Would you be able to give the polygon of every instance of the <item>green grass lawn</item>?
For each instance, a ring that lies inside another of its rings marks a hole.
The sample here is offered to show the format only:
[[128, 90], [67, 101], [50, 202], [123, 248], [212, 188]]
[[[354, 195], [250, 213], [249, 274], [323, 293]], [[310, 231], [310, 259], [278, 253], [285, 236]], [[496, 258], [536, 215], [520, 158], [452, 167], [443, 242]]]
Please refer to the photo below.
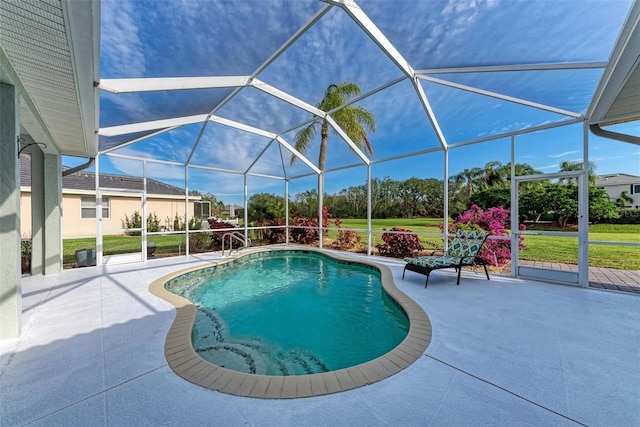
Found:
[[[577, 264], [578, 254], [578, 239], [573, 237], [535, 236], [526, 236], [524, 242], [527, 249], [520, 252], [520, 259]], [[589, 246], [589, 264], [595, 266], [635, 270], [640, 270], [640, 247], [594, 245]], [[630, 224], [594, 224], [589, 226], [589, 241], [625, 242], [640, 243], [640, 225]], [[413, 231], [431, 232], [440, 233], [438, 225], [443, 221], [438, 218], [401, 218], [397, 219], [372, 219], [372, 230], [395, 227], [409, 228]], [[342, 228], [349, 228], [366, 229], [366, 219], [343, 219]], [[421, 241], [425, 247], [427, 242], [442, 248], [442, 239], [438, 237], [420, 236]], [[527, 230], [563, 231], [559, 227], [542, 226], [528, 226]], [[373, 232], [373, 245], [381, 243], [381, 233]], [[365, 242], [366, 233], [359, 233]], [[335, 232], [330, 234], [330, 238], [334, 236]]]
[[[382, 238], [383, 231], [374, 231], [377, 230], [390, 229], [393, 227], [398, 227], [418, 232], [439, 233], [441, 232], [438, 225], [442, 223], [442, 219], [436, 218], [390, 218], [386, 219], [372, 219], [372, 246], [383, 243]], [[424, 236], [420, 235], [419, 238], [422, 244], [427, 250], [434, 249], [441, 249], [443, 246], [442, 238], [435, 236]], [[342, 219], [341, 228], [367, 229], [367, 219]], [[363, 242], [366, 242], [366, 232], [358, 232]], [[332, 230], [329, 234], [329, 238], [335, 238], [338, 232]]]
[[[520, 253], [520, 259], [577, 264], [578, 250], [578, 241], [576, 237], [525, 236], [524, 243], [527, 248]], [[589, 264], [595, 266], [635, 270], [640, 270], [640, 247], [613, 246], [592, 244], [589, 248]], [[595, 224], [589, 226], [589, 240], [594, 241], [640, 243], [640, 225]], [[379, 230], [397, 227], [405, 228], [417, 232], [440, 233], [439, 225], [442, 221], [437, 218], [399, 218], [397, 219], [372, 219], [372, 230]], [[104, 236], [104, 254], [109, 255], [131, 252], [140, 252], [141, 236]], [[149, 236], [148, 240], [156, 243], [157, 247], [156, 254], [160, 256], [170, 254], [184, 253], [184, 234], [160, 235]], [[95, 238], [83, 238], [81, 239], [65, 239], [63, 243], [64, 264], [75, 263], [75, 250], [95, 247]], [[366, 219], [342, 219], [342, 228], [366, 229], [367, 225]], [[419, 236], [426, 249], [433, 247], [442, 248], [442, 238], [435, 236]], [[562, 231], [548, 225], [530, 226], [528, 230], [545, 230]], [[381, 243], [381, 231], [373, 232], [373, 245]], [[366, 232], [359, 232], [363, 242], [366, 242]], [[328, 238], [336, 238], [337, 232], [331, 231]]]
[[[415, 229], [414, 231], [419, 231], [440, 232], [438, 225], [442, 223], [442, 219], [436, 218], [389, 218], [387, 219], [372, 219], [372, 229], [378, 229], [396, 227]], [[354, 228], [367, 229], [367, 219], [341, 219], [343, 228]]]
[[[135, 252], [141, 252], [141, 236], [111, 235], [107, 235], [103, 237], [103, 247], [104, 255], [111, 255]], [[148, 236], [148, 241], [156, 243], [157, 248], [155, 253], [159, 255], [168, 254], [173, 254], [184, 253], [185, 247], [183, 234], [169, 234], [167, 235], [160, 235]], [[96, 243], [95, 238], [81, 238], [77, 239], [64, 239], [63, 244], [63, 264], [70, 264], [75, 262], [75, 251], [80, 249], [91, 248], [96, 248]]]
[[[525, 242], [526, 250], [521, 251], [520, 258], [526, 260], [570, 263], [577, 264], [578, 254], [578, 239], [574, 237], [532, 236], [525, 236]], [[589, 264], [595, 266], [635, 270], [640, 270], [640, 247], [634, 247], [601, 245], [593, 244], [589, 246]], [[640, 225], [632, 224], [591, 224], [589, 228], [589, 241], [640, 243]], [[538, 230], [563, 231], [557, 227], [539, 226], [528, 226], [527, 230]]]

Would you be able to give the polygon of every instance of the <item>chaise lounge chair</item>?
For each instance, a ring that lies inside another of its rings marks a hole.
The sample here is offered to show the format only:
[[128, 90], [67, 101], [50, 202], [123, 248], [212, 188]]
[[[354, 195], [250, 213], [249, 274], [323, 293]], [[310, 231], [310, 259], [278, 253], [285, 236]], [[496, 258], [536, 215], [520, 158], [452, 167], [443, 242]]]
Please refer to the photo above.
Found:
[[406, 270], [417, 272], [426, 276], [425, 289], [428, 284], [429, 275], [434, 269], [451, 268], [455, 268], [458, 273], [456, 285], [459, 285], [461, 272], [463, 266], [483, 265], [488, 280], [490, 280], [487, 268], [485, 262], [477, 255], [485, 242], [489, 233], [485, 231], [469, 230], [458, 230], [451, 242], [446, 252], [443, 256], [434, 256], [433, 253], [429, 256], [425, 256], [413, 258], [404, 258], [406, 264], [403, 271], [403, 280]]

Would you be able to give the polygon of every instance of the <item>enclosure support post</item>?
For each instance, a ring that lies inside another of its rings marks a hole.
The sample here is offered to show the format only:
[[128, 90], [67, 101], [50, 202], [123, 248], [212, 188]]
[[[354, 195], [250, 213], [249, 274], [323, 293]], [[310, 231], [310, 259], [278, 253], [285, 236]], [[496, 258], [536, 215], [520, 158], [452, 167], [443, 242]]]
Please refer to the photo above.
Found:
[[367, 166], [367, 255], [371, 256], [372, 252], [372, 216], [372, 212], [371, 203], [372, 197], [371, 180], [371, 176], [372, 168], [370, 163]]
[[142, 240], [142, 262], [147, 261], [147, 210], [147, 164], [146, 160], [143, 160], [143, 183], [142, 204], [141, 208], [142, 212], [141, 224], [142, 230], [141, 234]]
[[243, 198], [244, 198], [243, 202], [244, 210], [244, 248], [248, 247], [248, 180], [247, 178], [248, 176], [245, 172], [244, 177], [244, 193]]
[[286, 179], [285, 182], [285, 242], [287, 246], [289, 243], [289, 179]]
[[579, 242], [578, 251], [578, 280], [581, 287], [589, 287], [589, 271], [588, 267], [589, 261], [589, 254], [588, 256], [589, 244], [588, 230], [589, 222], [589, 194], [588, 190], [589, 184], [588, 180], [589, 166], [588, 139], [588, 127], [585, 121], [583, 125], [583, 173], [579, 180], [579, 190], [578, 233]]
[[188, 170], [188, 166], [189, 165], [185, 164], [185, 221], [185, 256], [188, 257], [190, 253], [189, 240], [189, 222], [188, 218], [189, 212], [189, 191]]
[[96, 155], [95, 168], [95, 177], [96, 199], [95, 203], [96, 209], [96, 265], [100, 266], [103, 262], [103, 244], [102, 221], [102, 193], [100, 189], [99, 180], [100, 173], [99, 169], [100, 161], [100, 154]]
[[323, 248], [323, 204], [324, 182], [324, 173], [322, 170], [318, 176], [318, 212], [319, 228], [318, 226], [319, 234], [319, 248]]
[[449, 149], [445, 147], [443, 153], [444, 151], [444, 167], [443, 190], [444, 199], [443, 220], [444, 227], [443, 236], [443, 250], [446, 252], [448, 248], [448, 239], [449, 209], [449, 187], [448, 183], [449, 167]]
[[511, 180], [510, 192], [511, 226], [511, 276], [516, 278], [519, 259], [519, 224], [518, 185], [519, 185], [515, 178], [516, 171], [515, 168], [515, 136], [511, 136], [511, 168], [510, 172]]

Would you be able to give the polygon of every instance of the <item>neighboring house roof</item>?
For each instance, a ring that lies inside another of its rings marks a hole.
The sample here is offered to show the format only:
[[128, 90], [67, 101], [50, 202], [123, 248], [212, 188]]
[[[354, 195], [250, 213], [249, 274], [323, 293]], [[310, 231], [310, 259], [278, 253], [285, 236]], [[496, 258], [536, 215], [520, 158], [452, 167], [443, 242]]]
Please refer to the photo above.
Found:
[[640, 176], [629, 175], [629, 174], [618, 173], [616, 174], [610, 174], [597, 176], [596, 181], [596, 186], [599, 187], [616, 185], [633, 184], [640, 184]]
[[232, 208], [236, 210], [245, 208], [243, 207], [245, 206], [238, 205], [233, 203], [231, 204], [225, 205], [224, 208], [226, 210], [230, 210], [228, 209]]
[[[126, 190], [143, 190], [143, 179], [139, 177], [100, 173], [100, 187], [104, 188]], [[81, 171], [62, 177], [62, 189], [81, 190], [95, 191], [95, 172]], [[184, 196], [185, 190], [147, 177], [147, 194]], [[21, 168], [20, 172], [21, 186], [31, 187], [31, 164], [29, 155], [21, 155], [20, 160]], [[63, 165], [64, 170], [69, 168]]]

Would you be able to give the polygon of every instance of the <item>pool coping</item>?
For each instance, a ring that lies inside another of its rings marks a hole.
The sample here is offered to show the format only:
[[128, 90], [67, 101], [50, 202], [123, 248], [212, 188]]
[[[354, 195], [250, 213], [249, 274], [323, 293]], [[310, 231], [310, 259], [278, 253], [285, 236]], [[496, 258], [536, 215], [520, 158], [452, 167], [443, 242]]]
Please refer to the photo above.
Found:
[[[431, 340], [432, 328], [429, 318], [419, 305], [396, 287], [391, 271], [388, 267], [371, 261], [343, 257], [332, 252], [314, 248], [289, 246], [274, 248], [261, 248], [244, 252], [213, 263], [176, 271], [155, 280], [149, 285], [149, 291], [154, 295], [172, 304], [176, 309], [176, 316], [167, 334], [164, 347], [165, 356], [169, 365], [174, 372], [188, 381], [206, 388], [229, 394], [248, 397], [274, 399], [298, 398], [324, 395], [349, 390], [371, 384], [389, 377], [405, 369], [423, 355]], [[360, 263], [374, 267], [380, 271], [382, 286], [389, 296], [399, 304], [409, 319], [409, 332], [403, 341], [390, 352], [368, 362], [350, 367], [328, 372], [308, 375], [276, 376], [249, 374], [231, 370], [216, 365], [200, 357], [193, 348], [191, 341], [191, 331], [196, 315], [196, 308], [190, 301], [169, 291], [164, 288], [165, 283], [180, 275], [215, 265], [226, 264], [251, 253], [291, 250], [315, 252], [343, 261]]]

